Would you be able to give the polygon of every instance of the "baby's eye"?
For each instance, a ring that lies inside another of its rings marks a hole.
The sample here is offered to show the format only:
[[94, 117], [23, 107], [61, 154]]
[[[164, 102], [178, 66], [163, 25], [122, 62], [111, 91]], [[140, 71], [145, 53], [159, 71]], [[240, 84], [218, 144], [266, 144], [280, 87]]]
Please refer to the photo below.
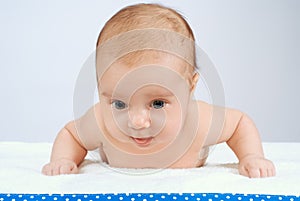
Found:
[[164, 107], [165, 105], [165, 101], [159, 100], [155, 100], [151, 103], [151, 107], [155, 108], [156, 109], [160, 109]]
[[114, 100], [113, 102], [112, 100], [112, 106], [115, 108], [119, 110], [125, 109], [127, 106], [123, 101], [118, 100]]

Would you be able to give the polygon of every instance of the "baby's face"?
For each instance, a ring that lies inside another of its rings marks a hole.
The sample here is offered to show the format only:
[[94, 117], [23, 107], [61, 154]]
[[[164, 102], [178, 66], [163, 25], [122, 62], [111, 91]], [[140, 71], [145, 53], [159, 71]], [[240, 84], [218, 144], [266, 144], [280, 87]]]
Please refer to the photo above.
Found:
[[113, 144], [117, 144], [127, 150], [143, 150], [156, 151], [165, 147], [172, 143], [181, 132], [187, 112], [191, 96], [190, 86], [187, 81], [186, 75], [184, 75], [186, 64], [176, 57], [167, 57], [154, 60], [150, 59], [146, 59], [142, 62], [130, 67], [121, 62], [115, 62], [103, 75], [99, 83], [99, 90], [101, 110], [101, 114], [105, 131], [105, 135]]

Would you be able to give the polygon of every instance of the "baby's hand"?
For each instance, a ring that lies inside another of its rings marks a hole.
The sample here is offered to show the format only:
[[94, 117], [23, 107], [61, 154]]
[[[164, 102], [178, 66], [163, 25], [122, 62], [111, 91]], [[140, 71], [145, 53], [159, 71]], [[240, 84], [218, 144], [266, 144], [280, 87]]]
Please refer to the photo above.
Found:
[[50, 176], [58, 175], [63, 174], [76, 174], [78, 173], [78, 169], [76, 164], [72, 161], [67, 159], [60, 159], [55, 161], [54, 161], [47, 164], [43, 167], [42, 172], [44, 174]]
[[242, 159], [239, 164], [239, 173], [250, 178], [269, 177], [275, 176], [275, 168], [272, 162], [262, 157], [256, 156], [250, 155], [252, 156], [248, 156]]

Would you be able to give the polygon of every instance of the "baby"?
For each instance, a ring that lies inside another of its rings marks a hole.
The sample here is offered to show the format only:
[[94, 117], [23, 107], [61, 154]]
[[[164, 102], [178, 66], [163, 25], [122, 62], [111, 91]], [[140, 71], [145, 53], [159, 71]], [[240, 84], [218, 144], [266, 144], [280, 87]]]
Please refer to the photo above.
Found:
[[245, 114], [237, 110], [212, 105], [192, 98], [199, 76], [196, 65], [195, 41], [192, 30], [182, 16], [174, 10], [155, 4], [137, 4], [123, 9], [114, 15], [105, 25], [98, 38], [96, 56], [96, 66], [99, 101], [81, 117], [68, 123], [59, 133], [54, 143], [50, 162], [44, 166], [42, 172], [46, 175], [54, 175], [78, 173], [78, 166], [84, 159], [88, 150], [99, 149], [99, 153], [103, 161], [113, 167], [124, 168], [190, 168], [203, 166], [208, 155], [208, 147], [215, 144], [226, 142], [239, 159], [239, 171], [241, 175], [253, 178], [275, 176], [275, 169], [273, 163], [264, 157], [261, 141], [257, 130], [251, 119]]

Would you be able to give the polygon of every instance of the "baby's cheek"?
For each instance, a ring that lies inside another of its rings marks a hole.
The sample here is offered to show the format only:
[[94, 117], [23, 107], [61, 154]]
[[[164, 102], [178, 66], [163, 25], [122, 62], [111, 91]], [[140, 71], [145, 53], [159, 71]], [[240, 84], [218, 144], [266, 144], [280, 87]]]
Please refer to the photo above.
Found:
[[175, 126], [171, 124], [167, 124], [162, 131], [157, 137], [157, 141], [160, 141], [161, 143], [170, 144], [176, 140], [177, 136], [178, 138], [179, 132], [178, 126]]
[[167, 121], [169, 125], [173, 127], [173, 129], [180, 129], [180, 128], [183, 124], [184, 116], [182, 116], [186, 114], [186, 112], [179, 106], [181, 105], [176, 102], [176, 104], [172, 104], [170, 108], [167, 108], [166, 115], [168, 121]]
[[105, 132], [104, 134], [114, 138], [120, 141], [121, 139], [122, 141], [122, 136], [120, 132], [120, 120], [116, 119], [116, 115], [112, 113], [111, 107], [103, 106], [101, 109], [101, 117], [103, 121], [105, 128]]
[[171, 142], [176, 139], [180, 132], [182, 127], [182, 122], [180, 113], [174, 112], [170, 112], [166, 114], [166, 116], [165, 123], [163, 129], [161, 133], [161, 139], [163, 139], [165, 141]]

